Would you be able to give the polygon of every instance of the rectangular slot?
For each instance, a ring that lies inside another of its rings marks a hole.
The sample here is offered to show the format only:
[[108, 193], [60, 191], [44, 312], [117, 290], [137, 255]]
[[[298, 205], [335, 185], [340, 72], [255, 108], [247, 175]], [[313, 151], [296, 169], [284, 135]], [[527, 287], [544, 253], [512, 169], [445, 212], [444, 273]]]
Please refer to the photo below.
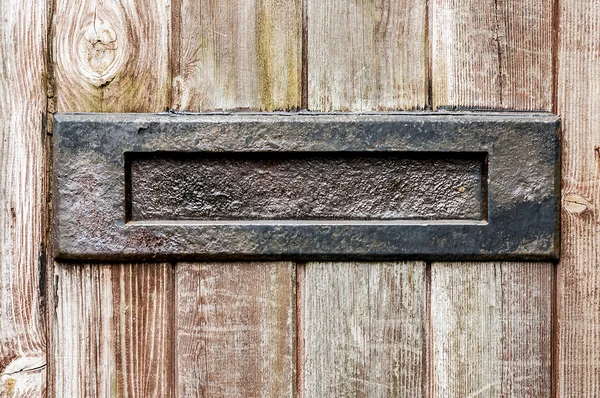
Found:
[[129, 152], [125, 154], [126, 166], [126, 221], [307, 221], [329, 221], [458, 220], [471, 220], [484, 221], [487, 217], [487, 154], [483, 152], [450, 153], [436, 152], [251, 152], [217, 153], [155, 152], [150, 154]]

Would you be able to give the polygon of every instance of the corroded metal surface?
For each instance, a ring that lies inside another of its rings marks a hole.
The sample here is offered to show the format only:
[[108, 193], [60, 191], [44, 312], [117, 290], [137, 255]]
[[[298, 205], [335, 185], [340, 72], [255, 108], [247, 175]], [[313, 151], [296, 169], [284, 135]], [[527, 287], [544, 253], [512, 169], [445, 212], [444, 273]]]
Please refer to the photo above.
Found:
[[484, 175], [485, 158], [478, 153], [463, 157], [429, 154], [417, 157], [401, 153], [380, 152], [376, 154], [333, 154], [265, 153], [239, 154], [202, 154], [183, 156], [179, 153], [158, 156], [134, 157], [128, 163], [130, 181], [126, 184], [131, 205], [128, 219], [132, 221], [157, 220], [387, 220], [410, 219], [483, 219]]
[[[557, 116], [546, 114], [397, 114], [240, 114], [224, 115], [57, 114], [54, 152], [55, 248], [57, 257], [68, 259], [122, 260], [127, 259], [408, 259], [553, 259], [558, 257], [559, 215], [559, 124]], [[275, 160], [277, 172], [262, 180], [255, 174]], [[256, 187], [244, 189], [243, 170], [253, 170], [251, 178]], [[324, 185], [334, 186], [335, 193], [328, 198], [321, 195], [328, 190], [313, 178], [321, 178]], [[287, 195], [291, 198], [270, 207], [264, 204]], [[169, 191], [178, 188], [186, 194], [169, 198]], [[189, 184], [176, 182], [200, 172]], [[385, 173], [403, 168], [404, 177]], [[198, 182], [213, 179], [204, 191]], [[408, 184], [405, 190], [392, 186], [402, 181]], [[232, 206], [236, 195], [247, 202]], [[303, 171], [293, 174], [300, 161]], [[360, 170], [354, 177], [349, 175], [354, 168]]]

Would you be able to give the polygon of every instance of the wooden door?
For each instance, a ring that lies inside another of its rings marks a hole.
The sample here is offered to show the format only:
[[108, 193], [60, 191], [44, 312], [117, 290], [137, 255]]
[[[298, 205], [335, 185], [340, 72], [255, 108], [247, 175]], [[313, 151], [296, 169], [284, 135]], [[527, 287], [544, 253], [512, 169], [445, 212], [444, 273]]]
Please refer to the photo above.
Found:
[[[0, 301], [0, 396], [180, 396], [302, 396], [307, 397], [354, 396], [462, 397], [473, 396], [600, 396], [600, 328], [597, 218], [600, 126], [596, 111], [600, 90], [600, 2], [567, 0], [375, 0], [81, 0], [0, 0]], [[53, 113], [58, 112], [156, 112], [171, 109], [177, 111], [249, 110], [263, 111], [308, 109], [314, 111], [463, 110], [492, 109], [555, 112], [563, 121], [563, 195], [561, 263], [429, 263], [422, 261], [395, 263], [207, 263], [71, 264], [52, 261], [50, 168]]]

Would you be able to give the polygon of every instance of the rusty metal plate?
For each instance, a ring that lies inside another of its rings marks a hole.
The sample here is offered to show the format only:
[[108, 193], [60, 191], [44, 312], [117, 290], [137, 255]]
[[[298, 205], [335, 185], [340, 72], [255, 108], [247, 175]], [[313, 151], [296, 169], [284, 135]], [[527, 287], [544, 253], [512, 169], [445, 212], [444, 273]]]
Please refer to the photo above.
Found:
[[559, 239], [560, 142], [558, 117], [550, 114], [487, 113], [303, 114], [58, 114], [55, 118], [54, 156], [54, 197], [55, 249], [57, 258], [76, 260], [132, 260], [233, 259], [360, 260], [377, 259], [488, 260], [558, 259]]

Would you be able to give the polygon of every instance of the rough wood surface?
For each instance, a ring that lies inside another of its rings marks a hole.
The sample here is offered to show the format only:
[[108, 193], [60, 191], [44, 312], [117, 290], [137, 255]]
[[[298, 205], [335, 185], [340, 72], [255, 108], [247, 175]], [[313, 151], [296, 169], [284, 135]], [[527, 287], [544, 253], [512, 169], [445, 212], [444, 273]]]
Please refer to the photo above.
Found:
[[45, 394], [46, 348], [44, 305], [43, 301], [45, 262], [44, 233], [45, 215], [45, 193], [44, 146], [46, 139], [44, 116], [46, 109], [46, 49], [47, 5], [45, 1], [0, 0], [0, 104], [0, 397], [36, 397]]
[[[314, 263], [298, 266], [299, 379], [298, 390], [307, 397], [332, 396], [419, 396], [425, 393], [425, 264], [418, 263]], [[426, 2], [422, 0], [388, 0], [373, 2], [350, 2], [335, 0], [310, 0], [306, 2], [307, 28], [307, 102], [309, 110], [318, 111], [342, 110], [348, 111], [397, 110], [423, 108], [427, 103], [427, 77]]]
[[57, 280], [56, 293], [59, 298], [56, 313], [58, 327], [55, 338], [54, 357], [56, 367], [55, 396], [60, 397], [105, 397], [112, 396], [135, 397], [168, 397], [174, 395], [172, 371], [173, 296], [172, 276], [173, 270], [171, 264], [115, 264], [111, 266], [97, 265], [64, 265], [56, 271]]
[[342, 1], [338, 0], [307, 0], [308, 41], [307, 59], [308, 65], [308, 109], [322, 111], [342, 110], [346, 111], [420, 109], [425, 107], [427, 102], [427, 78], [426, 0]]
[[[177, 380], [179, 396], [293, 396], [295, 377], [295, 266], [289, 263], [211, 264], [190, 263], [176, 265], [177, 325]], [[276, 110], [299, 108], [301, 104], [301, 2], [228, 0], [224, 2], [202, 2], [184, 0], [174, 8], [173, 61], [174, 74], [172, 108], [181, 110], [206, 111], [221, 109]]]
[[600, 280], [599, 275], [600, 253], [598, 220], [600, 207], [600, 114], [598, 110], [600, 103], [600, 40], [600, 0], [581, 2], [570, 0], [561, 0], [559, 12], [560, 16], [558, 58], [558, 85], [557, 112], [563, 116], [563, 175], [562, 252], [558, 276], [558, 321], [559, 329], [558, 352], [558, 396], [600, 396]]
[[[299, 381], [303, 393], [335, 391], [352, 396], [363, 394], [413, 396], [424, 392], [425, 281], [406, 289], [398, 289], [408, 272], [425, 279], [423, 264], [335, 264], [311, 264], [300, 287], [301, 353], [306, 362], [298, 368], [304, 376]], [[231, 108], [284, 109], [300, 107], [301, 86], [300, 1], [199, 3], [184, 0], [173, 4], [175, 29], [173, 46], [174, 90], [170, 107], [196, 111]], [[314, 110], [360, 110], [420, 108], [427, 105], [427, 50], [425, 1], [348, 2], [311, 0], [307, 2], [308, 42], [308, 106]], [[434, 106], [533, 109], [550, 109], [552, 88], [551, 49], [551, 2], [454, 2], [437, 0], [430, 3], [431, 74]], [[171, 19], [168, 1], [86, 2], [75, 5], [57, 0], [55, 7], [56, 94], [60, 111], [158, 111], [170, 105], [169, 36]], [[449, 385], [458, 393], [500, 376], [499, 393], [548, 395], [550, 312], [541, 313], [551, 302], [552, 267], [532, 268], [528, 265], [467, 264], [437, 264], [432, 269], [455, 283], [439, 298], [433, 289], [431, 299], [468, 324], [479, 324], [493, 343], [505, 336], [505, 343], [489, 345], [471, 329], [461, 334], [446, 333], [449, 347], [461, 347], [461, 341], [482, 342], [476, 351], [470, 345], [461, 365], [466, 371], [477, 364], [490, 367], [489, 375], [452, 373], [452, 361], [435, 355], [434, 387]], [[123, 391], [123, 395], [166, 395], [174, 389], [203, 389], [197, 366], [181, 368], [177, 388], [171, 384], [168, 361], [148, 371], [147, 347], [165, 346], [175, 341], [159, 331], [134, 342], [126, 342], [128, 329], [99, 333], [125, 321], [119, 317], [117, 304], [129, 307], [135, 297], [121, 295], [125, 281], [148, 277], [145, 286], [163, 286], [164, 297], [159, 299], [168, 309], [172, 276], [162, 264], [152, 276], [148, 267], [129, 265], [56, 267], [58, 282], [54, 356], [70, 368], [56, 370], [57, 391], [92, 393]], [[219, 289], [214, 303], [244, 307], [249, 302], [235, 295], [264, 285], [252, 279], [227, 279], [236, 273], [236, 264], [221, 264], [212, 279]], [[250, 388], [289, 392], [292, 375], [279, 376], [256, 372], [251, 378], [245, 373], [220, 392], [242, 395]], [[458, 304], [442, 302], [454, 288], [458, 290], [466, 267], [474, 274], [464, 284], [480, 290], [489, 285], [495, 293], [480, 294], [466, 314]], [[223, 361], [247, 360], [252, 371], [273, 363], [271, 357], [261, 361], [259, 345], [241, 353], [223, 339], [218, 345]], [[179, 351], [190, 350], [175, 361], [190, 363], [195, 352], [209, 352], [200, 330], [197, 338], [177, 328]], [[195, 296], [177, 292], [177, 303], [186, 302], [180, 317], [192, 327], [207, 321], [193, 312]], [[150, 317], [153, 310], [138, 301], [134, 323], [141, 330], [153, 330], [155, 323], [170, 316]], [[203, 265], [191, 264], [176, 270], [177, 286], [188, 284], [189, 273], [198, 273], [197, 286], [201, 286]], [[264, 290], [276, 296], [271, 304], [292, 323], [293, 298]], [[66, 334], [69, 328], [98, 332], [91, 345]], [[124, 373], [123, 380], [76, 372], [91, 365], [103, 367], [104, 375]], [[276, 279], [286, 285], [294, 282], [294, 268], [278, 269]], [[207, 378], [210, 387], [223, 386], [220, 364]], [[575, 308], [595, 285], [590, 284], [564, 308]], [[341, 303], [349, 293], [340, 286], [355, 287], [353, 306]], [[276, 333], [267, 326], [259, 326], [243, 336]], [[587, 204], [577, 198], [569, 203], [587, 215]], [[440, 312], [432, 307], [432, 325], [440, 328]], [[330, 369], [315, 368], [316, 358], [331, 365]], [[417, 323], [421, 329], [420, 351], [416, 349]], [[347, 367], [336, 368], [339, 358], [348, 358]], [[503, 311], [484, 307], [492, 299]], [[276, 271], [265, 267], [260, 272], [272, 278]], [[490, 269], [502, 269], [500, 282]], [[355, 335], [343, 333], [340, 325], [348, 326]], [[499, 316], [482, 324], [483, 315]], [[256, 300], [255, 312], [267, 309]], [[330, 301], [310, 293], [320, 290]], [[89, 298], [102, 293], [102, 303]], [[91, 280], [88, 292], [79, 285]], [[82, 356], [59, 358], [66, 352]], [[594, 369], [590, 350], [589, 375]], [[328, 318], [318, 312], [330, 308]], [[90, 358], [89, 364], [72, 358]], [[589, 325], [587, 337], [597, 329]], [[69, 318], [74, 313], [85, 322]], [[433, 346], [441, 347], [434, 334]], [[276, 380], [287, 380], [275, 388]]]
[[[431, 308], [434, 363], [432, 386], [433, 394], [455, 396], [482, 395], [547, 396], [551, 394], [551, 361], [552, 311], [554, 267], [550, 265], [477, 263], [432, 264], [432, 279]], [[520, 2], [471, 0], [465, 1], [435, 0], [430, 5], [430, 24], [432, 98], [433, 108], [498, 108], [518, 110], [553, 110], [553, 75], [553, 0], [538, 1], [530, 0]], [[507, 290], [509, 286], [515, 286], [511, 293]]]
[[170, 74], [165, 72], [170, 68], [170, 41], [171, 27], [170, 0], [125, 0], [85, 0], [74, 3], [68, 0], [56, 0], [54, 15], [54, 32], [53, 43], [55, 64], [54, 69], [57, 105], [59, 111], [104, 112], [123, 112], [162, 111], [168, 108], [171, 87]]
[[[56, 313], [51, 314], [51, 330], [54, 348], [51, 352], [56, 369], [49, 375], [57, 397], [116, 395], [123, 396], [168, 396], [174, 394], [172, 350], [173, 277], [172, 266], [165, 264], [106, 264], [102, 265], [76, 264], [55, 264], [53, 282], [57, 280], [55, 299]], [[53, 46], [54, 50], [55, 93], [58, 111], [153, 112], [168, 109], [170, 97], [170, 72], [169, 43], [171, 24], [169, 0], [114, 0], [73, 2], [57, 0], [54, 6]]]
[[304, 271], [303, 290], [301, 296], [303, 338], [300, 342], [302, 355], [303, 371], [303, 394], [307, 397], [416, 397], [425, 395], [423, 373], [425, 362], [425, 305], [426, 295], [424, 262], [408, 263], [308, 263]]
[[180, 29], [174, 32], [174, 60], [173, 108], [179, 110], [200, 111], [226, 109], [285, 110], [301, 107], [301, 0], [282, 1], [276, 0], [236, 0], [214, 1], [181, 0], [179, 18]]
[[552, 84], [553, 77], [552, 58], [553, 0], [528, 0], [518, 1], [496, 0], [470, 0], [466, 1], [444, 0], [431, 1], [430, 30], [433, 108], [497, 108], [527, 110], [550, 110], [552, 106]]
[[433, 352], [433, 396], [494, 396], [551, 397], [552, 327], [553, 265], [548, 263], [437, 263], [432, 265], [431, 286], [431, 301]]
[[202, 396], [211, 397], [292, 397], [294, 392], [295, 356], [295, 280], [292, 276], [295, 268], [294, 263], [229, 263], [189, 264], [177, 264], [176, 299], [177, 329], [177, 390], [180, 397]]

